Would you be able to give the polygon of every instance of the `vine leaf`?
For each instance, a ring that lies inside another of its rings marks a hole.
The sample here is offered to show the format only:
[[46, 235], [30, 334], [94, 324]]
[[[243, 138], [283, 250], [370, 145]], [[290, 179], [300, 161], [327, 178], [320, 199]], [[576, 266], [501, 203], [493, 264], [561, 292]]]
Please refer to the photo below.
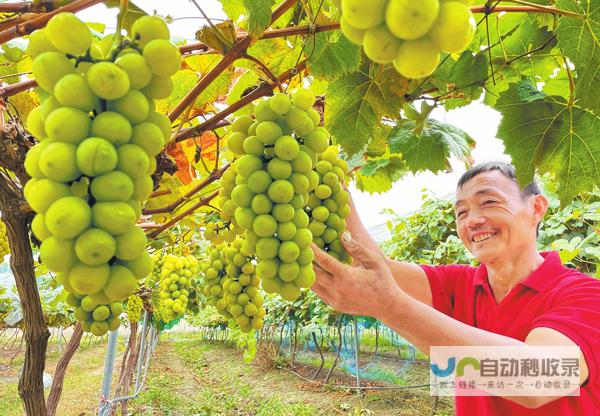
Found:
[[497, 136], [502, 139], [517, 169], [517, 177], [522, 187], [533, 179], [536, 167], [540, 174], [553, 173], [559, 186], [558, 193], [562, 204], [566, 203], [579, 193], [593, 188], [600, 180], [600, 141], [595, 139], [600, 126], [600, 118], [589, 110], [576, 106], [569, 106], [567, 101], [562, 97], [551, 97], [536, 89], [530, 80], [526, 80], [512, 85], [499, 99], [496, 108], [503, 115]]
[[452, 154], [467, 164], [471, 163], [471, 150], [475, 145], [475, 141], [464, 131], [451, 125], [432, 119], [428, 119], [420, 126], [412, 120], [402, 120], [392, 131], [388, 142], [391, 153], [402, 153], [410, 171], [414, 173], [429, 170], [434, 173], [448, 169], [450, 165], [448, 160]]
[[600, 74], [598, 70], [600, 66], [600, 0], [583, 0], [579, 1], [567, 0], [557, 0], [557, 7], [585, 15], [585, 19], [578, 19], [562, 16], [556, 32], [558, 39], [558, 45], [562, 51], [574, 64], [577, 78], [575, 93], [579, 104], [597, 113], [600, 105], [600, 96], [597, 92], [600, 88]]
[[388, 191], [392, 188], [392, 184], [402, 178], [408, 171], [406, 164], [400, 154], [388, 154], [384, 156], [370, 159], [356, 174], [356, 185], [359, 190], [371, 193], [383, 193]]
[[310, 37], [307, 43], [305, 50], [308, 56], [308, 66], [313, 76], [323, 79], [335, 79], [344, 74], [353, 72], [359, 69], [360, 61], [360, 47], [347, 40], [345, 36], [340, 36], [340, 32], [331, 33], [323, 32]]
[[196, 32], [196, 39], [204, 43], [222, 55], [227, 54], [233, 47], [237, 40], [236, 32], [233, 23], [230, 21], [225, 21], [214, 25], [215, 26], [204, 26], [203, 28]]
[[271, 19], [271, 8], [274, 3], [274, 0], [245, 0], [243, 2], [247, 12], [247, 19], [248, 31], [254, 38], [258, 37], [269, 27]]
[[360, 71], [342, 76], [329, 84], [327, 92], [327, 102], [325, 114], [325, 124], [336, 141], [350, 157], [363, 150], [369, 143], [378, 130], [382, 128], [382, 117], [397, 118], [403, 103], [408, 84], [407, 80], [402, 77], [391, 67], [370, 66], [367, 60], [362, 66]]

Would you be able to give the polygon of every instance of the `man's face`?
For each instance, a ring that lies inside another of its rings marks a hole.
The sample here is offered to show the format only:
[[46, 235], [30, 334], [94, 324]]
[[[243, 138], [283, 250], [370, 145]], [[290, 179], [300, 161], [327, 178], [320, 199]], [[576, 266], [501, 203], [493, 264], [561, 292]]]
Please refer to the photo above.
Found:
[[457, 191], [455, 210], [457, 225], [458, 235], [470, 252], [482, 263], [491, 264], [504, 257], [529, 250], [536, 245], [536, 226], [543, 216], [546, 207], [543, 196], [532, 196], [522, 200], [519, 186], [498, 171], [492, 171], [479, 174], [467, 182]]

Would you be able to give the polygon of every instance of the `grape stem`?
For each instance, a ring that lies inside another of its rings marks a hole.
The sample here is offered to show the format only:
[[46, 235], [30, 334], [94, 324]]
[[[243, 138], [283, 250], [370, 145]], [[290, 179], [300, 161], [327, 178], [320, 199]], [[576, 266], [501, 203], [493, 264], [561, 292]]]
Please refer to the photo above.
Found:
[[121, 43], [124, 18], [127, 12], [128, 8], [128, 0], [120, 0], [120, 9], [117, 18], [117, 23], [115, 41], [115, 45], [119, 45]]
[[491, 8], [485, 5], [469, 7], [472, 13], [481, 13], [485, 14], [505, 12], [514, 13], [514, 12], [535, 13], [541, 13], [554, 14], [581, 19], [586, 19], [585, 15], [564, 10], [553, 7], [534, 4], [535, 3], [522, 2], [518, 0], [505, 0], [513, 3], [524, 4], [528, 4], [521, 6], [498, 6]]
[[586, 19], [586, 15], [578, 13], [549, 6], [546, 6], [522, 0], [502, 0], [500, 1], [511, 3], [518, 4], [535, 9], [537, 11], [544, 13], [558, 14], [564, 16], [571, 17], [579, 19]]

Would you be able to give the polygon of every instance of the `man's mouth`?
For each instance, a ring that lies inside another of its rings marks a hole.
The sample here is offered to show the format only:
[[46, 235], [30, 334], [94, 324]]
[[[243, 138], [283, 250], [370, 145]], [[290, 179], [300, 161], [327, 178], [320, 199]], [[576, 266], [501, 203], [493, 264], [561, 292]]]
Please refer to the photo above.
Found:
[[472, 241], [476, 243], [477, 243], [488, 240], [489, 239], [496, 235], [498, 233], [486, 233], [484, 234], [479, 234], [474, 237], [473, 237]]

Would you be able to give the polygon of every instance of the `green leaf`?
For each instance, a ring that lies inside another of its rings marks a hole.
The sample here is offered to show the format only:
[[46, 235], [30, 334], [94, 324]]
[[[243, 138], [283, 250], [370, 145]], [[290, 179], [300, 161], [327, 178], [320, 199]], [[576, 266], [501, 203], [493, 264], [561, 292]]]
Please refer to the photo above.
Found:
[[243, 0], [220, 0], [220, 2], [226, 15], [234, 22], [237, 22], [241, 15], [243, 15], [245, 11], [245, 6], [244, 8]]
[[426, 120], [420, 133], [416, 131], [417, 124], [411, 120], [403, 120], [391, 131], [389, 145], [391, 153], [402, 153], [409, 169], [414, 173], [421, 171], [429, 170], [435, 173], [445, 170], [449, 167], [449, 159], [452, 154], [468, 164], [470, 157], [470, 150], [475, 146], [475, 141], [464, 131], [448, 124], [432, 119]]
[[573, 62], [577, 76], [575, 94], [580, 105], [598, 113], [600, 102], [600, 96], [597, 92], [600, 88], [600, 74], [598, 70], [600, 66], [600, 0], [582, 0], [578, 1], [568, 0], [557, 0], [558, 8], [586, 15], [584, 19], [579, 19], [563, 16], [561, 18], [556, 33], [558, 37], [558, 45], [566, 56]]
[[196, 32], [196, 39], [204, 43], [221, 54], [224, 55], [232, 49], [237, 40], [236, 32], [232, 22], [226, 21], [215, 25], [214, 27], [210, 26], [205, 26]]
[[498, 137], [502, 139], [517, 169], [517, 176], [521, 185], [525, 185], [532, 180], [536, 169], [541, 173], [552, 173], [560, 185], [558, 191], [561, 202], [566, 203], [582, 191], [591, 190], [600, 179], [600, 141], [595, 139], [600, 127], [600, 119], [593, 112], [577, 106], [569, 106], [567, 101], [561, 97], [550, 97], [537, 90], [530, 81], [526, 80], [512, 85], [499, 99], [496, 108], [503, 116], [498, 132]]
[[356, 173], [356, 185], [359, 190], [371, 193], [383, 193], [388, 191], [392, 188], [392, 184], [402, 178], [408, 171], [407, 167], [400, 154], [388, 154], [387, 156], [371, 159]]
[[358, 70], [360, 63], [360, 47], [347, 40], [345, 36], [340, 36], [340, 31], [330, 33], [322, 32], [310, 37], [306, 45], [305, 53], [308, 55], [308, 66], [313, 76], [325, 79], [333, 80], [344, 74]]
[[408, 82], [391, 67], [369, 66], [368, 60], [364, 62], [360, 72], [345, 75], [330, 83], [326, 96], [325, 124], [336, 140], [350, 156], [363, 150], [371, 141], [377, 130], [381, 128], [383, 117], [397, 118], [401, 109]]
[[270, 24], [272, 12], [271, 11], [271, 7], [275, 1], [271, 0], [244, 0], [244, 4], [247, 11], [248, 21], [248, 30], [251, 35], [256, 38], [260, 37]]

